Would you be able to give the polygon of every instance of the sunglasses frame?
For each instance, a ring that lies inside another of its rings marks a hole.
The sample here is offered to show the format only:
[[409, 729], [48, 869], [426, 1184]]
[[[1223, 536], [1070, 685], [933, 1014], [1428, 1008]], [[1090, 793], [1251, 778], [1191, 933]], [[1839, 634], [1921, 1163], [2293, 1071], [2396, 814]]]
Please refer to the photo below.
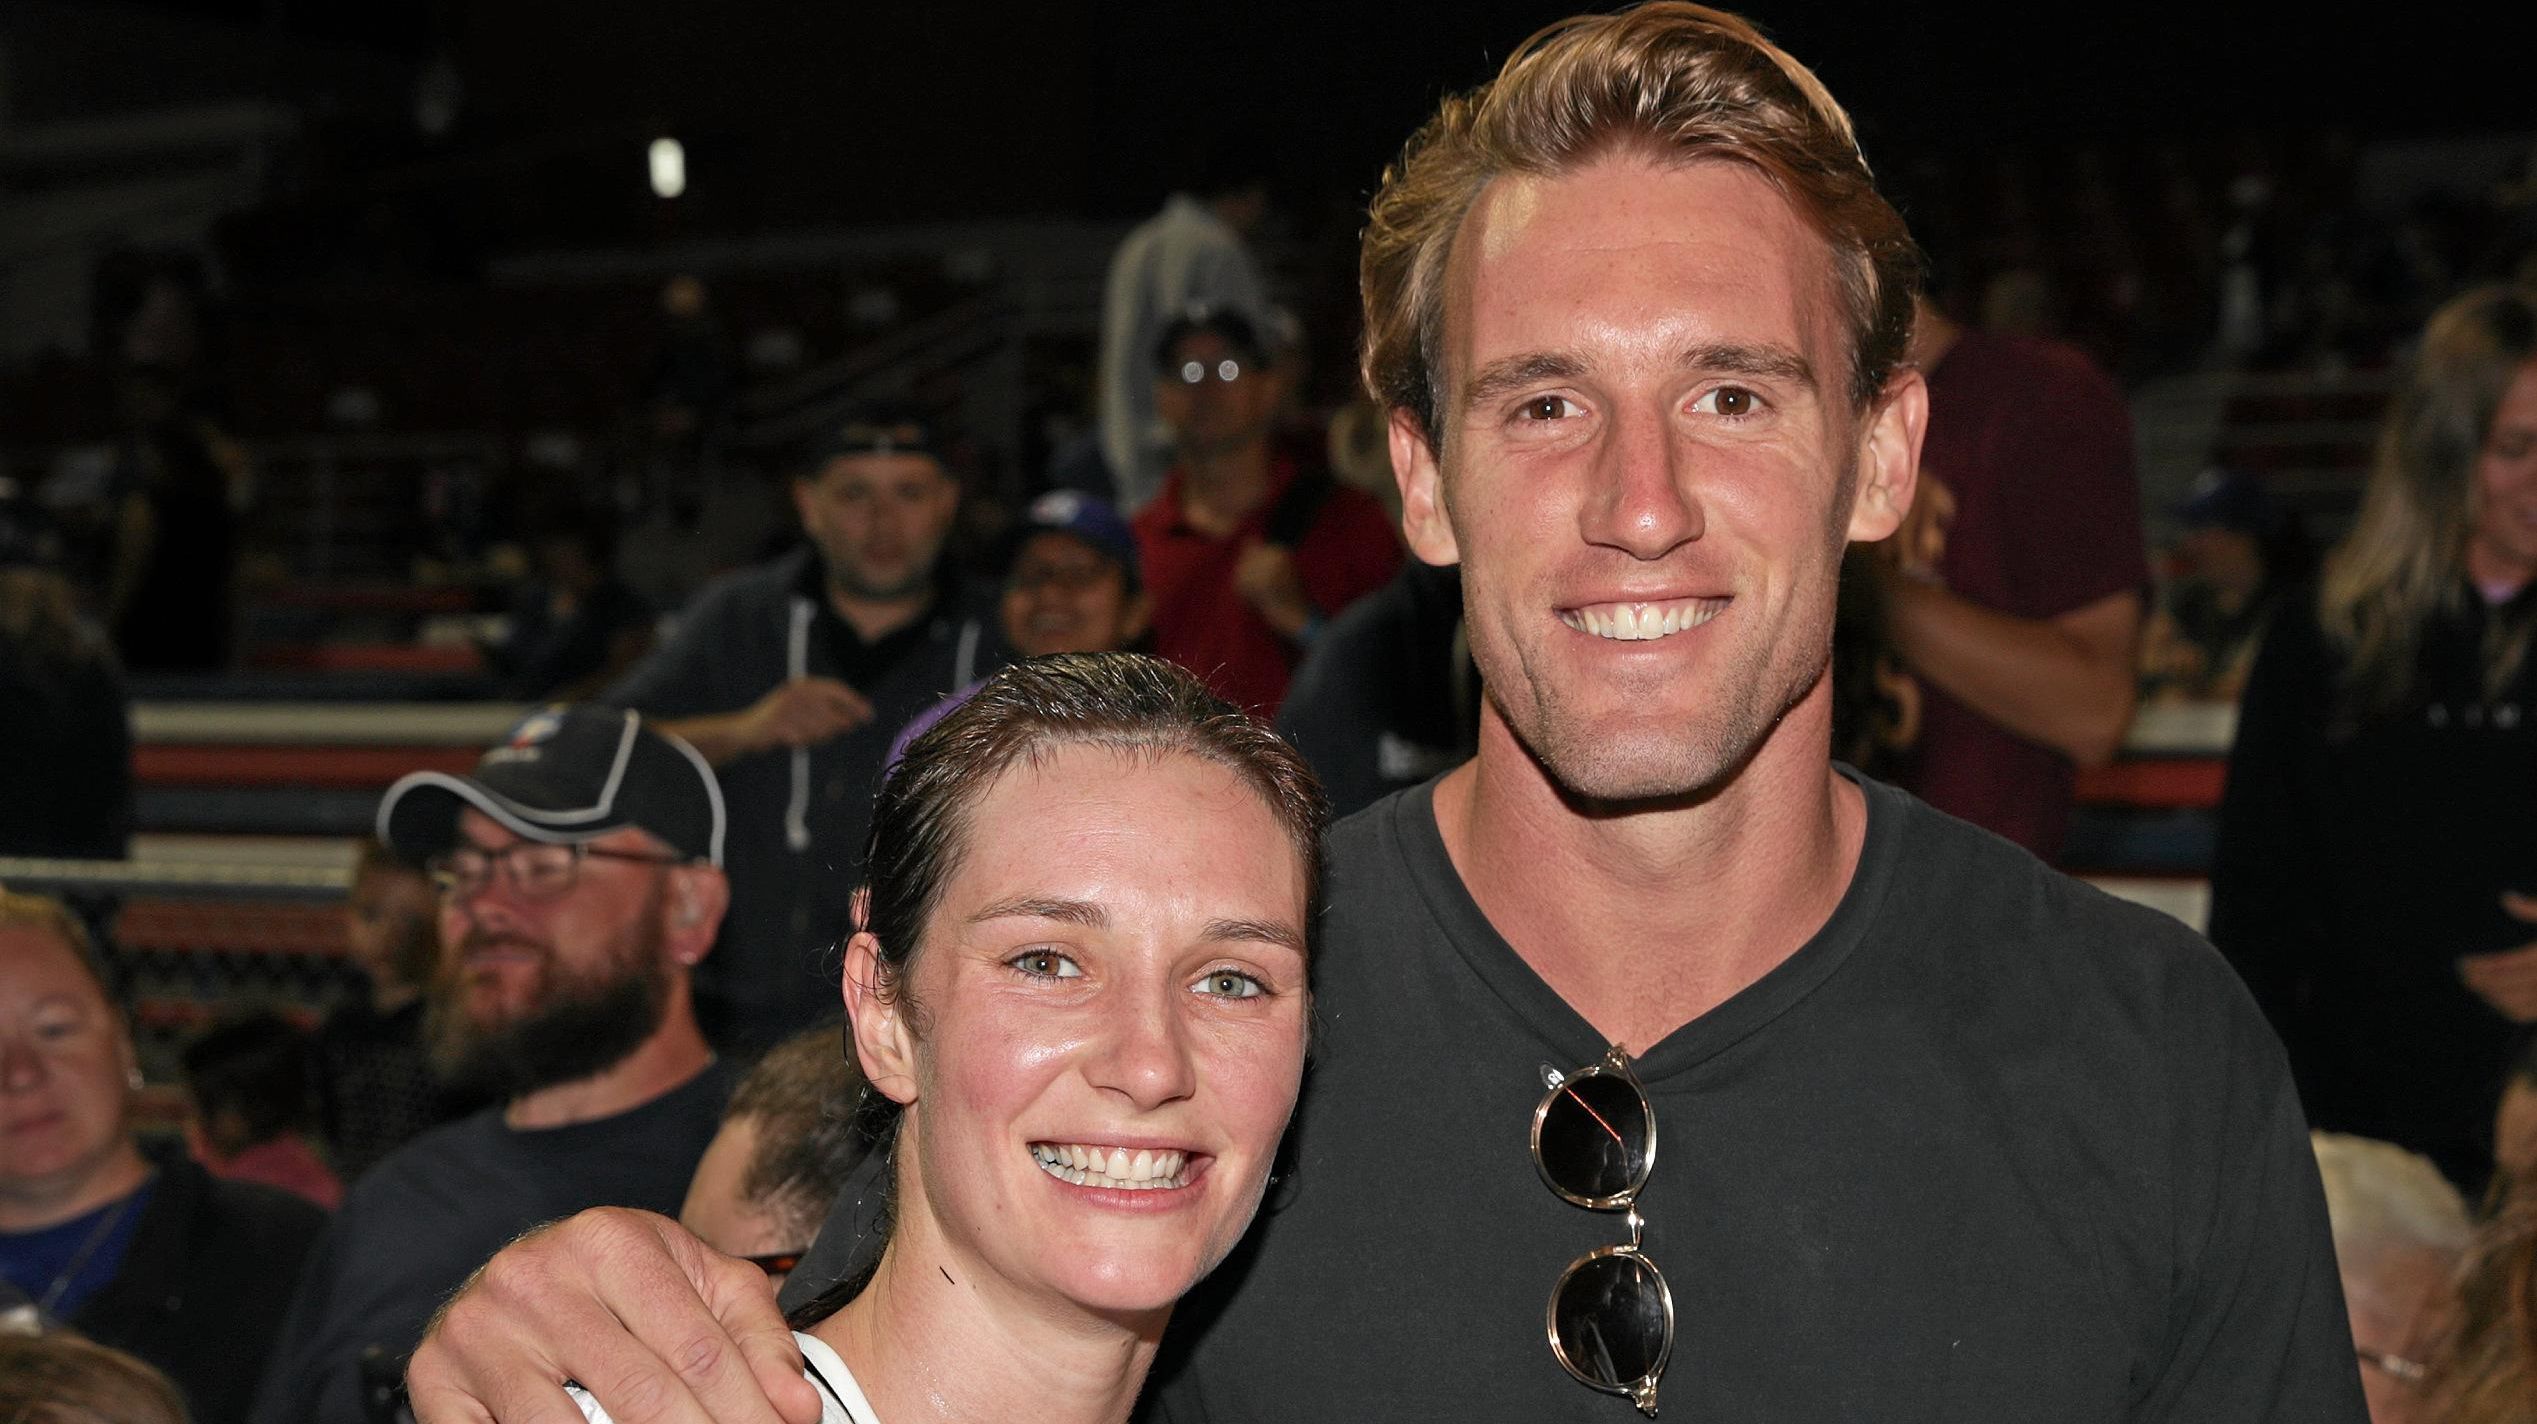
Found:
[[[1658, 1265], [1643, 1251], [1644, 1222], [1634, 1203], [1651, 1175], [1657, 1147], [1657, 1122], [1653, 1107], [1622, 1049], [1615, 1043], [1601, 1060], [1552, 1082], [1534, 1111], [1530, 1136], [1531, 1154], [1545, 1185], [1564, 1201], [1594, 1211], [1624, 1210], [1630, 1233], [1629, 1242], [1593, 1249], [1570, 1264], [1556, 1280], [1545, 1309], [1545, 1333], [1553, 1356], [1573, 1378], [1597, 1391], [1625, 1396], [1649, 1419], [1657, 1416], [1657, 1385], [1668, 1365], [1676, 1334], [1676, 1318], [1670, 1287]], [[1571, 1358], [1558, 1332], [1558, 1304], [1573, 1277], [1596, 1262], [1617, 1257], [1631, 1258], [1652, 1278], [1663, 1316], [1663, 1333], [1654, 1363], [1646, 1374], [1633, 1381], [1608, 1383], [1584, 1371]], [[1615, 1077], [1632, 1089], [1647, 1129], [1644, 1157], [1631, 1181], [1616, 1193], [1596, 1199], [1572, 1193], [1553, 1178], [1541, 1148], [1542, 1127], [1550, 1110], [1576, 1080], [1594, 1076]]]

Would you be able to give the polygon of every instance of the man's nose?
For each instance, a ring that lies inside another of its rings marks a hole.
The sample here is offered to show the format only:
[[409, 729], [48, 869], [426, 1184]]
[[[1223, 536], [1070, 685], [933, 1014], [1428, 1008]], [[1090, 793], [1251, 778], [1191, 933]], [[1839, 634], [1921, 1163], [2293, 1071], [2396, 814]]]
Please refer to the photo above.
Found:
[[0, 1041], [0, 1088], [9, 1091], [24, 1091], [39, 1085], [46, 1076], [42, 1057], [24, 1037], [12, 1035]]
[[1581, 532], [1589, 543], [1620, 549], [1637, 559], [1653, 561], [1702, 536], [1705, 526], [1703, 511], [1689, 480], [1696, 453], [1686, 449], [1662, 411], [1624, 405], [1617, 408], [1594, 459], [1594, 489], [1582, 508]]

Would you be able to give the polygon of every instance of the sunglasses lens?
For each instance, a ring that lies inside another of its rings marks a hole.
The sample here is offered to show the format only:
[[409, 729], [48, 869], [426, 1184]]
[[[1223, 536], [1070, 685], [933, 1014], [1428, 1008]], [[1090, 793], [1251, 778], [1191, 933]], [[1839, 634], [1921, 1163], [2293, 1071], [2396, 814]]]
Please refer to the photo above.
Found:
[[1554, 1343], [1567, 1368], [1598, 1387], [1627, 1392], [1631, 1386], [1655, 1376], [1662, 1368], [1671, 1341], [1665, 1284], [1653, 1265], [1634, 1252], [1617, 1252], [1584, 1259], [1569, 1269], [1554, 1289], [1551, 1312]]
[[1584, 1073], [1570, 1078], [1554, 1092], [1540, 1120], [1539, 1157], [1542, 1171], [1555, 1187], [1571, 1197], [1598, 1201], [1616, 1196], [1643, 1183], [1648, 1171], [1652, 1125], [1646, 1101], [1626, 1078], [1610, 1073]]

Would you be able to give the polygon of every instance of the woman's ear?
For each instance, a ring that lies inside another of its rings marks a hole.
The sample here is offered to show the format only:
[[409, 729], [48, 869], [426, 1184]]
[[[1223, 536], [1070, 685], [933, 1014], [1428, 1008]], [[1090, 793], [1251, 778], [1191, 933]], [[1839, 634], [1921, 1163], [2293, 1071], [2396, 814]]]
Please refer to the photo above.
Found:
[[861, 1071], [869, 1085], [902, 1106], [915, 1102], [916, 1095], [914, 1037], [908, 1026], [903, 987], [890, 983], [877, 938], [869, 932], [858, 932], [848, 940], [842, 968], [841, 986], [852, 1039]]

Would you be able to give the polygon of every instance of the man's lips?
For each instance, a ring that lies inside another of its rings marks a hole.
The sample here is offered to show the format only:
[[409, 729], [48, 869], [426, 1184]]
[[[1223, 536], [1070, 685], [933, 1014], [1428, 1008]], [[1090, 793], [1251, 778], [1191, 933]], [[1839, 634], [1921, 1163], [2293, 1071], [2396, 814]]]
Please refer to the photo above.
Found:
[[18, 1136], [48, 1129], [66, 1120], [66, 1114], [58, 1109], [15, 1119], [0, 1126], [0, 1136]]
[[1556, 616], [1570, 629], [1596, 638], [1626, 642], [1659, 640], [1706, 624], [1725, 612], [1733, 601], [1727, 596], [1631, 600], [1627, 599], [1587, 602], [1561, 608]]

